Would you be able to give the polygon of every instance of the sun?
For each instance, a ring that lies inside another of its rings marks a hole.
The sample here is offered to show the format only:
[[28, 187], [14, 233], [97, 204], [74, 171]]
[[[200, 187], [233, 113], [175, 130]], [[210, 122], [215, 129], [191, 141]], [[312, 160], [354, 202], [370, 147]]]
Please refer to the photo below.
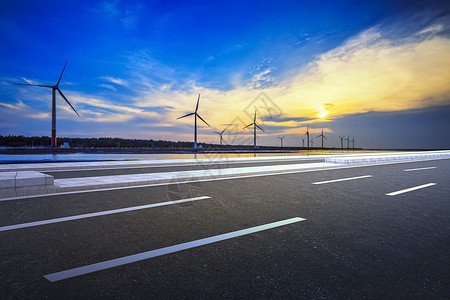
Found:
[[324, 111], [320, 111], [317, 115], [317, 117], [322, 119], [326, 117], [328, 114], [328, 112], [323, 110]]

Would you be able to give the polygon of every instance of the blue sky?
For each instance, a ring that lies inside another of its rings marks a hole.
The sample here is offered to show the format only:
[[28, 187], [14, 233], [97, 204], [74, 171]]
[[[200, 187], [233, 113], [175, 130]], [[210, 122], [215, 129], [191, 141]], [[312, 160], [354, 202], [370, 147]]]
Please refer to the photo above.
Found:
[[[257, 107], [260, 122], [266, 131], [259, 136], [259, 143], [265, 145], [279, 145], [278, 136], [286, 135], [284, 145], [302, 145], [301, 140], [308, 124], [315, 136], [323, 128], [328, 139], [325, 145], [339, 147], [339, 135], [354, 135], [358, 146], [372, 148], [449, 148], [450, 86], [450, 4], [446, 1], [187, 1], [2, 1], [0, 5], [0, 114], [0, 134], [50, 135], [51, 89], [15, 86], [11, 83], [55, 84], [65, 61], [69, 60], [60, 87], [80, 114], [79, 119], [58, 96], [57, 121], [57, 136], [147, 138], [192, 141], [193, 119], [175, 119], [194, 110], [197, 97], [201, 92], [200, 114], [213, 128], [199, 127], [200, 141], [217, 143], [218, 137], [213, 132], [228, 127], [241, 128], [251, 121], [251, 112]], [[239, 131], [240, 139], [227, 134], [224, 141], [247, 142], [251, 132]], [[261, 100], [262, 91], [269, 100]], [[270, 113], [268, 106], [276, 107]], [[426, 138], [416, 137], [425, 134]]]

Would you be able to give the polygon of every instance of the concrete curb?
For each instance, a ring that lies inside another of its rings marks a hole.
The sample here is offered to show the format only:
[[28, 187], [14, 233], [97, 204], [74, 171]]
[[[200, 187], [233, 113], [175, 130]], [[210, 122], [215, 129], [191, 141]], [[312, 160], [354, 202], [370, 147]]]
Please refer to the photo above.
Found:
[[[21, 197], [37, 195], [60, 193], [76, 191], [81, 191], [108, 188], [125, 187], [146, 185], [153, 184], [164, 184], [183, 183], [191, 181], [224, 178], [233, 178], [245, 176], [285, 174], [300, 172], [306, 172], [316, 170], [324, 170], [339, 167], [339, 165], [322, 163], [315, 163], [311, 164], [290, 165], [286, 168], [281, 165], [271, 170], [251, 170], [254, 168], [244, 168], [222, 169], [207, 170], [185, 171], [161, 173], [152, 173], [148, 174], [153, 179], [127, 181], [110, 183], [86, 184], [75, 186], [57, 186], [64, 181], [68, 182], [70, 180], [76, 181], [78, 178], [68, 179], [55, 179], [55, 186], [49, 186], [37, 188], [33, 188], [10, 190], [0, 190], [0, 199], [4, 198]], [[85, 182], [90, 180], [95, 181], [96, 178], [118, 177], [116, 176], [102, 176], [100, 177], [84, 177], [83, 179]], [[128, 176], [132, 178], [133, 175], [122, 175], [123, 177]], [[253, 167], [256, 169], [262, 167]]]

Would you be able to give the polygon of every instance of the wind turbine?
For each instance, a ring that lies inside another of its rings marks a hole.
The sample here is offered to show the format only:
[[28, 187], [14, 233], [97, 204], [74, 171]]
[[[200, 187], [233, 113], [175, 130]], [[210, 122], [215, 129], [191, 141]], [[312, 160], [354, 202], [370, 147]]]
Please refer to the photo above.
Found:
[[309, 124], [307, 127], [307, 130], [305, 134], [307, 137], [307, 148], [309, 148], [309, 141], [310, 143], [309, 138]]
[[343, 140], [344, 136], [341, 137], [340, 135], [339, 137], [341, 140], [341, 151], [343, 148]]
[[30, 84], [14, 83], [17, 85], [31, 86], [42, 87], [51, 88], [52, 90], [52, 120], [51, 141], [51, 145], [52, 149], [57, 147], [56, 132], [56, 90], [60, 94], [62, 98], [66, 101], [76, 114], [79, 116], [77, 112], [67, 99], [59, 88], [59, 85], [66, 66], [67, 64], [67, 60], [60, 75], [60, 76], [55, 86], [40, 85]]
[[353, 144], [353, 149], [355, 149], [354, 143], [355, 145], [354, 135], [352, 139], [353, 140], [351, 140]]
[[349, 146], [350, 136], [347, 137], [349, 138], [343, 139], [347, 141], [347, 149], [351, 148]]
[[281, 143], [281, 147], [283, 147], [283, 139], [286, 137], [284, 136], [282, 137], [277, 137], [279, 138]]
[[311, 144], [311, 148], [313, 148], [313, 140], [312, 138], [310, 142]]
[[254, 130], [254, 149], [256, 149], [256, 128], [257, 128], [264, 132], [264, 131], [261, 127], [256, 124], [256, 110], [255, 108], [254, 122], [248, 125], [243, 128], [244, 129], [250, 126], [254, 125], [253, 132]]
[[304, 141], [305, 143], [305, 139], [303, 138], [302, 137], [303, 147], [304, 149], [304, 144], [305, 144]]
[[323, 140], [324, 138], [327, 139], [323, 134], [323, 129], [322, 127], [322, 131], [320, 135], [315, 138], [323, 137], [322, 138], [322, 144], [321, 148], [323, 149]]
[[226, 129], [226, 128], [221, 132], [213, 132], [220, 135], [220, 145], [222, 146], [223, 137], [222, 136]]
[[199, 94], [197, 103], [195, 111], [192, 113], [187, 114], [176, 119], [180, 119], [189, 116], [194, 115], [194, 148], [197, 148], [197, 117], [210, 127], [210, 125], [197, 113], [199, 104], [200, 94]]

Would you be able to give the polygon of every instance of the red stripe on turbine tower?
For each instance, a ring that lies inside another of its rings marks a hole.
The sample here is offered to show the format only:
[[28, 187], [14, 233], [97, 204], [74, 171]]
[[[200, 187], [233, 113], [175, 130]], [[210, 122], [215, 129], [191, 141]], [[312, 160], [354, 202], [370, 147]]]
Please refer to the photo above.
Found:
[[57, 146], [56, 130], [57, 129], [52, 129], [51, 146], [52, 148], [56, 148]]

